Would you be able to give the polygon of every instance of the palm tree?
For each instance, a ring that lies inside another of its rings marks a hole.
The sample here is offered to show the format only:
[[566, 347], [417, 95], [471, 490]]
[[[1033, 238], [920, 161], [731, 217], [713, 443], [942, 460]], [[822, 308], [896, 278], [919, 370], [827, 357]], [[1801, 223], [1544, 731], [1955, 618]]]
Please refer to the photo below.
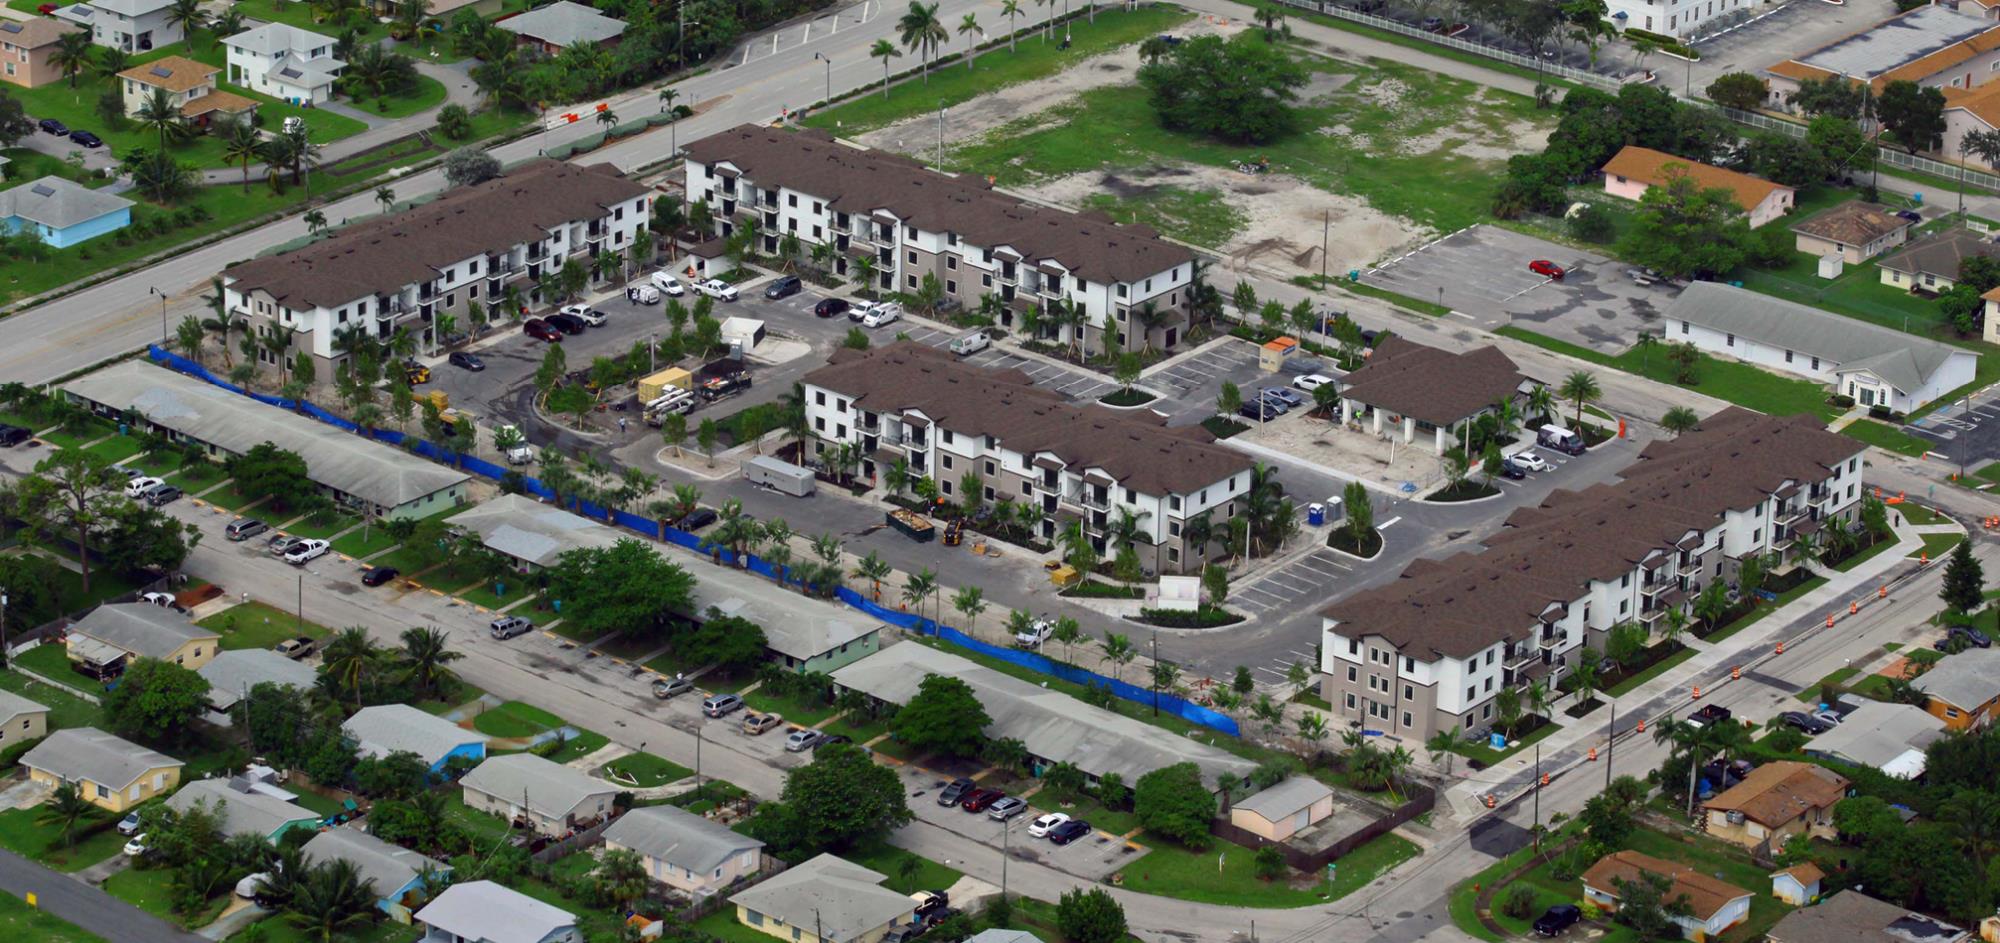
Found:
[[1456, 745], [1456, 738], [1452, 732], [1447, 730], [1440, 730], [1432, 735], [1425, 743], [1425, 749], [1435, 757], [1442, 757], [1445, 762], [1445, 774], [1449, 776], [1455, 761], [1456, 754], [1453, 749]]
[[262, 156], [262, 139], [256, 128], [248, 121], [228, 121], [226, 129], [220, 134], [225, 162], [240, 163], [243, 173], [243, 190], [247, 193], [249, 180], [248, 169], [251, 163]]
[[1660, 423], [1663, 429], [1671, 433], [1677, 438], [1682, 433], [1699, 429], [1700, 417], [1696, 411], [1686, 406], [1676, 406], [1668, 409], [1662, 416]]
[[618, 121], [618, 117], [613, 109], [607, 107], [597, 112], [596, 121], [605, 128], [605, 133], [608, 139]]
[[1319, 753], [1319, 745], [1329, 732], [1325, 716], [1315, 711], [1308, 711], [1296, 721], [1296, 729], [1299, 735], [1308, 745], [1307, 758], [1310, 759]]
[[852, 573], [854, 577], [871, 581], [874, 599], [880, 600], [880, 583], [892, 573], [892, 567], [875, 552], [871, 551], [858, 561]]
[[931, 596], [939, 592], [935, 573], [926, 568], [915, 574], [906, 575], [902, 597], [903, 603], [914, 610], [921, 618], [923, 604]]
[[1542, 417], [1545, 421], [1553, 416], [1554, 394], [1544, 385], [1537, 383], [1531, 389], [1528, 396], [1528, 408], [1530, 413]]
[[1083, 638], [1080, 623], [1072, 617], [1064, 616], [1058, 618], [1050, 634], [1050, 640], [1064, 646], [1065, 662], [1073, 663], [1073, 646]]
[[[983, 31], [979, 25], [975, 14], [966, 13], [956, 30], [960, 36], [983, 36]], [[966, 59], [968, 70], [972, 69], [977, 53], [977, 41], [970, 41]]]
[[1743, 729], [1733, 723], [1694, 725], [1678, 719], [1670, 719], [1660, 723], [1654, 730], [1655, 743], [1671, 744], [1674, 755], [1686, 750], [1689, 757], [1689, 777], [1685, 785], [1687, 797], [1687, 814], [1692, 817], [1692, 806], [1698, 789], [1694, 788], [1697, 767], [1726, 746], [1731, 735]]
[[1016, 18], [1023, 14], [1018, 0], [1004, 0], [1000, 13], [1008, 19], [1010, 53], [1017, 51], [1017, 31], [1015, 25]]
[[966, 630], [967, 634], [976, 634], [976, 619], [989, 607], [983, 597], [983, 590], [976, 586], [966, 586], [959, 589], [953, 598], [954, 608], [967, 618]]
[[235, 313], [222, 307], [222, 294], [219, 276], [214, 281], [214, 316], [202, 320], [201, 324], [204, 329], [215, 334], [219, 339], [225, 361], [225, 369], [233, 367], [233, 358], [231, 352], [232, 335], [239, 330], [245, 329], [245, 321]]
[[1581, 429], [1581, 413], [1585, 404], [1601, 397], [1602, 391], [1596, 377], [1588, 371], [1578, 370], [1572, 372], [1565, 377], [1559, 391], [1563, 398], [1572, 402], [1575, 407], [1574, 423]]
[[926, 84], [928, 79], [928, 60], [937, 49], [949, 40], [949, 32], [938, 16], [939, 2], [926, 6], [917, 0], [911, 0], [909, 9], [898, 21], [899, 38], [905, 48], [919, 51], [922, 63], [923, 77]]
[[68, 848], [74, 844], [74, 831], [77, 825], [97, 807], [84, 797], [76, 783], [67, 782], [57, 787], [36, 813], [36, 823], [56, 828], [63, 847]]
[[99, 53], [96, 68], [97, 74], [106, 79], [114, 79], [118, 74], [130, 67], [130, 54], [124, 50], [114, 47], [103, 47]]
[[870, 49], [869, 54], [870, 58], [878, 58], [882, 60], [884, 69], [883, 95], [886, 99], [888, 95], [890, 72], [890, 59], [900, 57], [901, 52], [893, 43], [886, 39], [878, 39]]
[[364, 627], [356, 626], [339, 631], [323, 650], [322, 672], [336, 687], [353, 693], [357, 710], [362, 706], [361, 701], [364, 680], [372, 675], [381, 657], [381, 652]]
[[1598, 656], [1593, 652], [1586, 650], [1576, 665], [1570, 669], [1570, 675], [1574, 688], [1574, 694], [1579, 704], [1587, 704], [1593, 699], [1601, 682]]
[[1137, 654], [1136, 646], [1128, 636], [1116, 633], [1108, 633], [1100, 643], [1103, 661], [1114, 665], [1114, 680], [1122, 680], [1122, 667], [1134, 659]]
[[169, 137], [177, 138], [184, 129], [180, 108], [165, 89], [156, 87], [132, 115], [143, 125], [156, 131], [161, 152], [165, 152]]
[[637, 852], [627, 849], [604, 851], [590, 879], [602, 896], [612, 901], [623, 910], [645, 895], [651, 884], [644, 862]]
[[387, 185], [378, 187], [374, 194], [376, 202], [382, 206], [385, 215], [393, 209], [396, 199], [395, 191]]
[[351, 929], [374, 921], [378, 896], [372, 879], [364, 879], [351, 861], [341, 858], [331, 858], [311, 869], [296, 886], [283, 918], [323, 943], [327, 943]]
[[304, 214], [303, 219], [309, 230], [309, 235], [315, 235], [328, 227], [329, 223], [323, 212], [317, 209], [313, 209]]
[[400, 634], [403, 647], [401, 655], [403, 673], [419, 691], [435, 695], [457, 681], [454, 673], [445, 666], [464, 657], [462, 652], [450, 650], [447, 646], [445, 632], [433, 627], [413, 627]]
[[178, 26], [192, 46], [193, 35], [207, 23], [207, 16], [201, 7], [201, 0], [173, 0], [166, 12], [166, 21], [171, 26]]
[[72, 89], [77, 86], [77, 76], [90, 66], [93, 46], [90, 33], [86, 31], [75, 31], [59, 36], [54, 48], [49, 55], [49, 62], [66, 76]]

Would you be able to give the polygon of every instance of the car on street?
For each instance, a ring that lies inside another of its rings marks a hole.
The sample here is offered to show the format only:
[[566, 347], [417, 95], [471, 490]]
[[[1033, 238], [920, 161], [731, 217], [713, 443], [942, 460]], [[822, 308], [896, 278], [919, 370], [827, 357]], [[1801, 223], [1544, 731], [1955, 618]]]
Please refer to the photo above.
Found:
[[1261, 394], [1267, 398], [1274, 399], [1290, 407], [1296, 408], [1304, 405], [1308, 402], [1307, 398], [1293, 390], [1281, 387], [1264, 388]]
[[874, 306], [861, 318], [861, 325], [865, 328], [878, 328], [894, 322], [900, 319], [902, 313], [900, 307], [892, 302], [884, 302]]
[[146, 476], [132, 479], [127, 483], [125, 490], [125, 497], [132, 499], [137, 499], [152, 489], [164, 484], [164, 480], [157, 477]]
[[732, 373], [711, 376], [701, 381], [699, 392], [703, 400], [711, 402], [748, 389], [752, 386], [751, 374], [746, 370]]
[[274, 651], [292, 660], [301, 660], [308, 657], [318, 651], [319, 641], [309, 636], [301, 636], [283, 641], [274, 646]]
[[1786, 711], [1777, 716], [1780, 722], [1799, 731], [1808, 735], [1816, 735], [1830, 730], [1832, 726], [1802, 711]]
[[663, 270], [652, 273], [649, 279], [653, 287], [670, 297], [678, 297], [683, 295], [685, 290], [682, 284], [669, 272]]
[[283, 534], [276, 534], [268, 541], [267, 546], [272, 555], [282, 557], [289, 553], [298, 544], [303, 542], [304, 538]]
[[1529, 270], [1536, 274], [1544, 276], [1552, 280], [1559, 281], [1565, 277], [1566, 271], [1559, 265], [1549, 260], [1535, 260], [1529, 263]]
[[1987, 635], [1974, 627], [1967, 625], [1953, 625], [1948, 630], [1948, 637], [1961, 640], [1973, 647], [1984, 649], [1991, 647], [1992, 643]]
[[1309, 393], [1322, 386], [1337, 382], [1334, 378], [1321, 374], [1314, 373], [1298, 376], [1292, 382], [1292, 386]]
[[486, 366], [481, 358], [475, 354], [463, 351], [456, 351], [449, 354], [447, 361], [449, 365], [473, 372], [480, 372], [485, 370]]
[[126, 857], [138, 857], [144, 855], [147, 851], [147, 834], [141, 833], [131, 838], [123, 847], [122, 852]]
[[750, 713], [742, 720], [741, 729], [745, 734], [753, 736], [760, 735], [783, 724], [783, 719], [781, 715], [774, 713]]
[[304, 539], [283, 557], [291, 565], [299, 566], [326, 554], [330, 548], [330, 543], [323, 539]]
[[961, 810], [970, 813], [976, 813], [984, 811], [995, 802], [1004, 797], [1004, 793], [998, 789], [977, 788], [965, 794], [960, 803]]
[[117, 825], [118, 834], [129, 837], [136, 835], [141, 825], [141, 818], [139, 812], [135, 811], [127, 814]]
[[797, 275], [785, 275], [776, 279], [767, 286], [764, 293], [765, 298], [772, 300], [777, 300], [797, 294], [803, 290], [802, 282]]
[[401, 573], [396, 567], [383, 565], [372, 567], [364, 573], [361, 579], [362, 585], [370, 587], [377, 587], [396, 579]]
[[738, 289], [733, 285], [720, 279], [709, 279], [696, 286], [696, 290], [702, 294], [720, 301], [734, 301], [738, 299], [739, 295]]
[[1528, 472], [1543, 472], [1548, 471], [1553, 467], [1537, 453], [1530, 451], [1524, 451], [1507, 459]]
[[1049, 830], [1047, 834], [1048, 841], [1056, 845], [1066, 845], [1091, 834], [1092, 828], [1086, 820], [1072, 819], [1061, 824]]
[[1031, 822], [1029, 829], [1030, 836], [1038, 838], [1046, 837], [1053, 830], [1072, 819], [1067, 813], [1053, 812], [1041, 816]]
[[1687, 718], [1686, 722], [1688, 726], [1699, 728], [1728, 722], [1733, 716], [1731, 711], [1719, 705], [1710, 704], [1702, 707]]
[[489, 624], [489, 633], [494, 639], [505, 640], [524, 634], [533, 628], [533, 623], [525, 617], [517, 616], [504, 616], [493, 620]]
[[580, 317], [559, 312], [548, 316], [544, 319], [548, 325], [567, 335], [581, 335], [587, 328], [589, 324]]
[[1549, 937], [1557, 936], [1581, 920], [1582, 913], [1579, 907], [1573, 904], [1558, 904], [1547, 909], [1533, 924], [1534, 931], [1540, 936]]
[[846, 299], [836, 298], [825, 298], [815, 304], [814, 311], [815, 316], [819, 318], [833, 318], [847, 314], [852, 306]]
[[1005, 821], [1028, 810], [1028, 803], [1024, 800], [1017, 797], [1006, 796], [994, 802], [987, 810], [988, 816], [994, 820]]
[[589, 305], [581, 304], [571, 304], [560, 309], [559, 314], [579, 319], [588, 326], [597, 327], [603, 326], [605, 320], [604, 316]]
[[183, 496], [183, 492], [176, 486], [163, 484], [152, 489], [144, 495], [144, 499], [151, 507], [158, 508], [174, 502]]
[[42, 132], [60, 136], [67, 136], [70, 129], [60, 120], [53, 118], [42, 118], [38, 123], [38, 127]]
[[534, 338], [548, 342], [561, 342], [563, 338], [563, 333], [541, 318], [531, 318], [523, 323], [523, 333]]
[[625, 291], [625, 296], [628, 301], [637, 304], [650, 306], [660, 302], [661, 296], [658, 290], [650, 285], [640, 284], [628, 285]]
[[707, 508], [698, 508], [676, 522], [675, 526], [682, 530], [691, 532], [707, 526], [717, 521], [717, 512]]
[[827, 736], [817, 730], [809, 728], [801, 728], [793, 731], [787, 736], [785, 743], [786, 752], [804, 752], [816, 748]]
[[707, 698], [702, 705], [702, 710], [705, 715], [711, 718], [719, 718], [742, 708], [746, 706], [740, 696], [734, 694], [719, 694]]
[[92, 132], [84, 130], [72, 130], [68, 136], [73, 143], [88, 149], [94, 149], [103, 146], [101, 138]]
[[966, 793], [977, 788], [971, 779], [959, 778], [948, 783], [940, 792], [937, 799], [937, 804], [941, 806], [953, 806], [958, 804], [964, 797]]
[[22, 427], [9, 424], [0, 424], [0, 446], [10, 447], [19, 445], [30, 440], [33, 436], [32, 430]]
[[656, 698], [664, 700], [695, 690], [695, 686], [692, 680], [678, 674], [671, 678], [659, 678], [654, 680], [651, 686], [652, 692]]

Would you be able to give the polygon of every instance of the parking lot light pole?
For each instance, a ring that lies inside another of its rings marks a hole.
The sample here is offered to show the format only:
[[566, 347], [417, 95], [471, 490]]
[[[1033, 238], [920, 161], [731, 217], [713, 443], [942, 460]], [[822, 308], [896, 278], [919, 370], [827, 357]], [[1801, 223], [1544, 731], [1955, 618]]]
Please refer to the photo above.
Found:
[[823, 100], [826, 107], [831, 107], [832, 103], [830, 75], [832, 60], [821, 52], [814, 52], [814, 59], [825, 62], [826, 84], [826, 92]]
[[161, 302], [162, 334], [161, 345], [163, 349], [169, 345], [169, 334], [167, 320], [167, 306], [168, 298], [166, 293], [156, 287], [149, 287], [149, 293], [158, 296]]

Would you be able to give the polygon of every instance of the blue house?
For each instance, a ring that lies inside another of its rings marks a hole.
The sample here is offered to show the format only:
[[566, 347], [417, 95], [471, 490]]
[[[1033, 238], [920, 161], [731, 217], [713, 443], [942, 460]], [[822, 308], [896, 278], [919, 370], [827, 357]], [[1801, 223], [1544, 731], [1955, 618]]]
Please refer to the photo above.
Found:
[[421, 906], [446, 883], [451, 866], [380, 839], [352, 827], [338, 827], [321, 832], [301, 847], [307, 862], [316, 865], [338, 859], [352, 863], [362, 879], [371, 882], [378, 907], [399, 923], [410, 924], [413, 909]]
[[433, 773], [439, 773], [454, 757], [463, 757], [475, 763], [485, 758], [488, 737], [402, 703], [363, 708], [343, 723], [343, 730], [354, 739], [361, 756], [381, 758], [395, 752], [408, 752], [418, 755]]
[[34, 231], [52, 248], [66, 248], [130, 225], [132, 202], [115, 195], [91, 189], [61, 177], [49, 176], [0, 191], [0, 227], [10, 232]]

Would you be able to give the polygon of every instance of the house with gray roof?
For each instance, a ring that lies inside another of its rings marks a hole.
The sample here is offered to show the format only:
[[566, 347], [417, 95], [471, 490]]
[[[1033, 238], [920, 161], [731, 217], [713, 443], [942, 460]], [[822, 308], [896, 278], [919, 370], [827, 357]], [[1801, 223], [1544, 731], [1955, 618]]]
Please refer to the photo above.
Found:
[[183, 27], [170, 16], [173, 0], [84, 0], [78, 3], [58, 8], [50, 15], [90, 30], [93, 44], [137, 54], [182, 41], [185, 37]]
[[538, 501], [530, 495], [505, 494], [453, 516], [452, 527], [476, 534], [487, 548], [511, 559], [524, 571], [553, 566], [562, 554], [571, 550], [609, 547], [630, 536], [599, 522]]
[[0, 690], [0, 750], [19, 744], [39, 739], [47, 734], [47, 724], [49, 708], [13, 692]]
[[442, 770], [446, 763], [457, 756], [479, 761], [485, 758], [488, 736], [404, 704], [389, 704], [366, 707], [343, 722], [343, 730], [356, 741], [360, 755], [380, 758], [395, 752], [415, 753], [435, 772]]
[[615, 44], [626, 28], [624, 21], [603, 14], [589, 6], [567, 0], [559, 1], [496, 21], [494, 25], [517, 35], [521, 44], [538, 47], [548, 55], [556, 55], [577, 44], [608, 46]]
[[354, 865], [361, 880], [372, 884], [378, 907], [400, 922], [409, 923], [410, 905], [419, 903], [429, 895], [429, 883], [450, 874], [450, 865], [380, 839], [355, 827], [344, 826], [325, 830], [306, 842], [301, 850], [308, 863], [318, 864], [333, 860], [344, 860]]
[[266, 441], [305, 459], [308, 476], [337, 502], [351, 509], [370, 509], [381, 519], [424, 517], [465, 502], [469, 475], [376, 441], [260, 402], [165, 368], [131, 359], [65, 383], [62, 390], [102, 415], [117, 417], [135, 410], [150, 426], [174, 440], [203, 446], [219, 459], [243, 454]]
[[227, 51], [227, 79], [230, 83], [295, 104], [316, 104], [332, 98], [335, 83], [347, 64], [334, 56], [336, 39], [282, 23], [267, 23], [226, 38], [222, 41]]
[[1803, 749], [1807, 755], [1878, 769], [1893, 777], [1910, 780], [1921, 776], [1926, 764], [1926, 748], [1945, 734], [1943, 720], [1913, 705], [1866, 700], [1834, 727], [1809, 739]]
[[1975, 649], [1948, 656], [1913, 681], [1911, 686], [1929, 696], [1924, 709], [1943, 720], [1952, 731], [1982, 728], [1991, 723], [1996, 713], [2000, 713], [2000, 649]]
[[1786, 914], [1766, 932], [1765, 939], [1770, 943], [1965, 943], [1974, 936], [1960, 927], [1866, 895], [1856, 890], [1842, 890], [1813, 906], [1801, 907]]
[[1228, 812], [1230, 823], [1264, 838], [1274, 841], [1282, 841], [1331, 816], [1334, 811], [1334, 793], [1330, 787], [1314, 778], [1294, 775], [1233, 805]]
[[56, 731], [23, 755], [19, 763], [29, 771], [30, 778], [52, 789], [67, 784], [75, 784], [86, 800], [115, 813], [167, 792], [179, 784], [183, 762], [95, 728], [74, 728]]
[[2000, 243], [1994, 242], [1987, 236], [1959, 226], [1918, 240], [1899, 251], [1886, 255], [1877, 263], [1881, 284], [1929, 295], [1940, 294], [1953, 288], [1960, 276], [1961, 264], [1972, 258], [2000, 259]]
[[780, 939], [795, 940], [809, 936], [821, 941], [853, 941], [878, 940], [891, 928], [914, 921], [915, 900], [881, 886], [887, 876], [830, 854], [822, 854], [730, 897], [739, 923]]
[[317, 680], [316, 671], [312, 667], [269, 649], [241, 649], [221, 652], [196, 672], [211, 683], [207, 701], [212, 710], [226, 714], [258, 684], [268, 683], [294, 687], [304, 691], [312, 689]]
[[583, 938], [573, 914], [491, 881], [481, 880], [454, 884], [418, 911], [413, 918], [425, 928], [420, 943], [582, 943]]
[[1830, 384], [1836, 393], [1850, 397], [1863, 407], [1882, 406], [1897, 413], [1907, 413], [1972, 381], [1978, 358], [1972, 351], [1722, 283], [1697, 281], [1689, 285], [1662, 313], [1666, 341], [1691, 344], [1710, 353]]
[[640, 856], [650, 877], [655, 881], [696, 898], [707, 897], [760, 871], [762, 842], [701, 816], [676, 807], [663, 805], [632, 809], [611, 824], [601, 835], [608, 849], [633, 851]]
[[1014, 929], [992, 928], [981, 932], [969, 938], [965, 943], [1042, 943], [1041, 939], [1026, 931]]
[[167, 806], [177, 812], [184, 812], [199, 803], [216, 815], [226, 836], [256, 835], [275, 842], [293, 828], [313, 829], [322, 821], [318, 813], [280, 797], [292, 795], [277, 787], [240, 778], [229, 779], [211, 778], [190, 782], [168, 799]]
[[51, 175], [0, 191], [0, 230], [15, 233], [33, 233], [52, 248], [67, 248], [130, 225], [133, 202], [117, 195], [90, 188], [61, 177]]
[[544, 836], [561, 836], [593, 824], [613, 814], [613, 800], [620, 789], [612, 783], [590, 777], [582, 772], [528, 752], [489, 757], [460, 780], [466, 805], [518, 824], [524, 822]]
[[168, 661], [196, 671], [216, 656], [220, 647], [220, 633], [195, 626], [186, 616], [174, 610], [149, 603], [137, 602], [100, 605], [68, 629], [66, 639], [67, 656], [100, 677], [111, 675], [139, 657]]
[[756, 624], [763, 630], [771, 659], [792, 671], [829, 673], [880, 651], [882, 624], [854, 610], [836, 606], [795, 593], [773, 592], [770, 583], [742, 571], [725, 568], [712, 573], [705, 572], [692, 588], [693, 618], [702, 621], [718, 617], [739, 617]]

